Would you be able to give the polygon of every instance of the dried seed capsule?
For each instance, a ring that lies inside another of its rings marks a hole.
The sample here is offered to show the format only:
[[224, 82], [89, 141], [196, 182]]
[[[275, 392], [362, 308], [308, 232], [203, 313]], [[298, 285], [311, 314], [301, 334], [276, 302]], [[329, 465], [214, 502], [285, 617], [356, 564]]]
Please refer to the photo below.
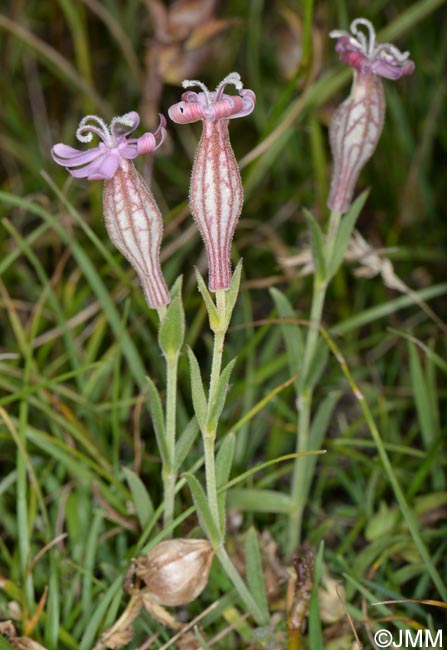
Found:
[[170, 606], [177, 606], [184, 605], [194, 600], [205, 588], [214, 554], [210, 543], [203, 539], [174, 539], [161, 542], [145, 556], [139, 557], [134, 560], [135, 572], [137, 578], [144, 582], [146, 586], [145, 591], [149, 592], [154, 601], [161, 605]]

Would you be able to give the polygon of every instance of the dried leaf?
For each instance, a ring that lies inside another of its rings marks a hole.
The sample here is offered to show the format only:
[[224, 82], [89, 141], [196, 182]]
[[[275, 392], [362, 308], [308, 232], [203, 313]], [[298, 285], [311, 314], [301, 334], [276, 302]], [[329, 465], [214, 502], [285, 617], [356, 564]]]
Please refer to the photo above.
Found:
[[15, 628], [11, 620], [0, 622], [0, 633], [3, 637], [7, 639], [10, 645], [14, 648], [18, 650], [47, 650], [45, 647], [28, 637], [17, 637]]
[[155, 602], [149, 593], [147, 593], [142, 595], [143, 604], [148, 613], [156, 620], [166, 627], [173, 629], [181, 629], [182, 624], [176, 621], [174, 617], [166, 610], [162, 606]]
[[238, 22], [238, 19], [213, 19], [215, 20], [210, 20], [196, 28], [185, 42], [184, 46], [187, 51], [193, 50], [202, 47], [219, 34]]
[[213, 16], [216, 6], [216, 0], [178, 0], [172, 4], [169, 13], [169, 21], [171, 32], [179, 38], [183, 38], [194, 29], [197, 25], [205, 23]]

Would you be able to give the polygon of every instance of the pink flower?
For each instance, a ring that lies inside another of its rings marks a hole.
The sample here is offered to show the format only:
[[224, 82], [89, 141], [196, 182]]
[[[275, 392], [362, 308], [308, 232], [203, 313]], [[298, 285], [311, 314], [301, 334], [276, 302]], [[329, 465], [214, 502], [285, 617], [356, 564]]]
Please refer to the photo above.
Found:
[[108, 127], [100, 117], [89, 115], [82, 119], [76, 132], [77, 139], [83, 142], [91, 142], [94, 133], [101, 139], [99, 145], [84, 152], [60, 143], [52, 148], [52, 158], [74, 177], [105, 181], [103, 199], [105, 225], [112, 241], [117, 248], [128, 260], [138, 274], [146, 300], [151, 308], [158, 308], [169, 302], [170, 296], [160, 268], [159, 253], [163, 227], [160, 211], [151, 192], [131, 161], [136, 156], [156, 150], [166, 139], [165, 119], [160, 115], [160, 125], [154, 133], [146, 133], [139, 138], [128, 138], [138, 126], [140, 119], [136, 112], [131, 112], [113, 119]]
[[83, 143], [91, 142], [95, 133], [102, 141], [98, 146], [86, 151], [81, 151], [60, 143], [55, 145], [52, 149], [52, 156], [56, 163], [66, 168], [73, 177], [91, 180], [109, 180], [114, 176], [123, 159], [132, 159], [138, 156], [156, 150], [166, 139], [166, 123], [164, 117], [160, 115], [160, 125], [154, 134], [146, 133], [139, 138], [128, 138], [138, 126], [140, 121], [139, 114], [133, 111], [124, 115], [113, 118], [108, 128], [102, 119], [94, 115], [88, 115], [82, 119], [76, 132], [77, 139]]
[[[413, 72], [415, 67], [407, 52], [402, 53], [392, 44], [376, 44], [374, 28], [368, 19], [360, 18], [352, 21], [351, 30], [353, 35], [341, 30], [331, 31], [330, 36], [337, 39], [336, 49], [342, 61], [354, 68], [354, 78], [350, 96], [334, 113], [329, 131], [334, 167], [328, 205], [330, 209], [345, 212], [349, 208], [360, 171], [371, 157], [376, 147], [383, 128], [385, 109], [385, 102], [382, 84], [380, 77], [396, 80]], [[366, 28], [366, 36], [359, 26]]]
[[[187, 91], [182, 96], [182, 101], [172, 106], [168, 111], [171, 119], [176, 122], [182, 124], [203, 120], [203, 129], [202, 136], [198, 145], [191, 178], [190, 195], [190, 209], [197, 223], [205, 244], [209, 267], [209, 289], [213, 291], [229, 288], [231, 276], [230, 249], [237, 222], [242, 209], [243, 199], [243, 190], [239, 169], [230, 142], [228, 130], [229, 120], [248, 115], [254, 110], [256, 98], [252, 90], [244, 89], [238, 73], [230, 73], [211, 93], [201, 81], [183, 81], [183, 88], [198, 86], [202, 92]], [[223, 92], [228, 83], [234, 85], [239, 95], [229, 95]]]

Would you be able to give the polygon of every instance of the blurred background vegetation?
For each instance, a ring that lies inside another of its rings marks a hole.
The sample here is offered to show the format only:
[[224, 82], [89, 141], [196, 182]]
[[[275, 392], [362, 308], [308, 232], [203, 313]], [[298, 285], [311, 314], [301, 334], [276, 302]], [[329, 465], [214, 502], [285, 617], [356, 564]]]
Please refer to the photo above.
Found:
[[[34, 638], [49, 648], [90, 650], [100, 631], [112, 622], [124, 600], [118, 586], [130, 560], [158, 530], [151, 510], [160, 504], [160, 468], [147, 407], [146, 373], [163, 389], [163, 368], [157, 343], [156, 317], [146, 307], [132, 271], [106, 239], [102, 221], [101, 184], [73, 180], [49, 158], [52, 143], [76, 145], [74, 133], [81, 117], [91, 112], [108, 119], [138, 109], [144, 129], [151, 129], [179, 97], [183, 78], [199, 78], [212, 88], [232, 70], [240, 72], [245, 86], [257, 92], [257, 108], [250, 117], [230, 123], [231, 139], [242, 170], [246, 201], [233, 246], [234, 260], [245, 259], [242, 292], [229, 337], [227, 355], [238, 357], [221, 433], [229, 432], [246, 412], [291, 376], [279, 325], [260, 322], [277, 316], [268, 288], [284, 290], [300, 318], [307, 318], [312, 284], [300, 265], [310, 244], [301, 209], [308, 208], [324, 224], [331, 163], [326, 131], [333, 111], [348, 93], [351, 74], [338, 60], [328, 31], [344, 28], [358, 15], [371, 19], [382, 39], [412, 53], [416, 73], [395, 83], [385, 81], [388, 118], [376, 153], [362, 174], [358, 189], [372, 188], [357, 229], [377, 254], [376, 274], [360, 260], [346, 264], [330, 288], [324, 319], [373, 411], [396, 474], [420, 523], [420, 534], [441, 574], [446, 569], [446, 487], [441, 406], [446, 396], [445, 327], [438, 321], [445, 313], [445, 169], [447, 133], [444, 127], [447, 16], [441, 0], [388, 1], [186, 0], [171, 3], [154, 0], [61, 0], [50, 2], [2, 0], [0, 14], [0, 214], [0, 619], [12, 619], [19, 633]], [[351, 648], [354, 638], [340, 595], [342, 591], [359, 636], [368, 644], [365, 622], [388, 616], [395, 626], [438, 625], [442, 608], [416, 603], [371, 608], [370, 602], [395, 599], [442, 600], [406, 529], [356, 401], [337, 360], [330, 356], [317, 390], [316, 403], [333, 394], [334, 407], [322, 446], [329, 452], [318, 461], [304, 524], [304, 541], [315, 549], [324, 541], [324, 569], [330, 613], [315, 605], [310, 611], [316, 626], [323, 619], [324, 648]], [[187, 210], [188, 178], [201, 125], [181, 128], [169, 123], [169, 141], [141, 171], [149, 178], [166, 222], [162, 258], [168, 285], [182, 272], [189, 342], [206, 368], [211, 339], [194, 278], [194, 265], [206, 273], [203, 245]], [[243, 489], [228, 495], [232, 506], [229, 547], [237, 558], [244, 532], [253, 524], [263, 537], [271, 610], [278, 614], [270, 647], [286, 647], [285, 634], [285, 519], [279, 510], [244, 500]], [[296, 412], [292, 387], [285, 386], [258, 415], [239, 427], [235, 474], [295, 449]], [[202, 620], [202, 636], [215, 648], [257, 647], [248, 621], [229, 627], [242, 612], [224, 577], [215, 566], [207, 592], [184, 613], [190, 619], [216, 600], [220, 605]], [[258, 473], [242, 486], [288, 492], [291, 466], [283, 464]], [[138, 622], [132, 649], [154, 635], [153, 648], [164, 647], [170, 636], [147, 616]], [[191, 414], [187, 363], [182, 359], [178, 418], [185, 423]], [[143, 512], [124, 468], [132, 469], [148, 489]], [[386, 257], [405, 288], [396, 289], [387, 284]], [[192, 515], [179, 526], [176, 534], [188, 535], [197, 523]], [[185, 487], [179, 492], [178, 512], [191, 506]], [[199, 443], [191, 456], [191, 465], [202, 455]]]

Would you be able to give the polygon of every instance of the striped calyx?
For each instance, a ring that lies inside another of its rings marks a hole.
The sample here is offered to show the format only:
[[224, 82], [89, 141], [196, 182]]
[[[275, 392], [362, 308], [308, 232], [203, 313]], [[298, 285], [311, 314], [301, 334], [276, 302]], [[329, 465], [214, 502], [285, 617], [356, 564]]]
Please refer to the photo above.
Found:
[[163, 228], [161, 213], [151, 192], [131, 161], [122, 159], [120, 166], [112, 179], [105, 182], [103, 200], [105, 224], [110, 238], [118, 250], [126, 257], [137, 273], [148, 305], [153, 308], [159, 308], [169, 302], [170, 296], [160, 268], [160, 247]]
[[243, 189], [239, 170], [229, 138], [227, 121], [221, 120], [204, 124], [204, 129], [198, 145], [191, 177], [190, 194], [190, 208], [204, 241], [207, 253], [209, 269], [209, 287], [211, 291], [229, 288], [231, 278], [231, 267], [230, 258], [231, 244], [243, 204]]
[[383, 128], [385, 109], [384, 93], [381, 81], [377, 76], [355, 72], [351, 95], [338, 107], [332, 118], [329, 131], [330, 141], [334, 165], [328, 204], [330, 209], [342, 212], [346, 212], [350, 207], [356, 183], [361, 170], [374, 153]]
[[[229, 120], [251, 114], [255, 105], [255, 94], [250, 90], [244, 89], [238, 73], [230, 73], [212, 93], [199, 81], [183, 81], [183, 87], [198, 86], [202, 91], [198, 93], [190, 91], [183, 94], [182, 101], [168, 109], [172, 120], [182, 124], [203, 120], [202, 135], [198, 145], [192, 172], [189, 198], [191, 212], [198, 226], [206, 247], [209, 269], [209, 287], [211, 291], [229, 289], [231, 277], [231, 267], [230, 256], [231, 244], [243, 204], [243, 191], [239, 168], [230, 143], [228, 128]], [[234, 85], [239, 95], [229, 95], [223, 92], [228, 83]]]

